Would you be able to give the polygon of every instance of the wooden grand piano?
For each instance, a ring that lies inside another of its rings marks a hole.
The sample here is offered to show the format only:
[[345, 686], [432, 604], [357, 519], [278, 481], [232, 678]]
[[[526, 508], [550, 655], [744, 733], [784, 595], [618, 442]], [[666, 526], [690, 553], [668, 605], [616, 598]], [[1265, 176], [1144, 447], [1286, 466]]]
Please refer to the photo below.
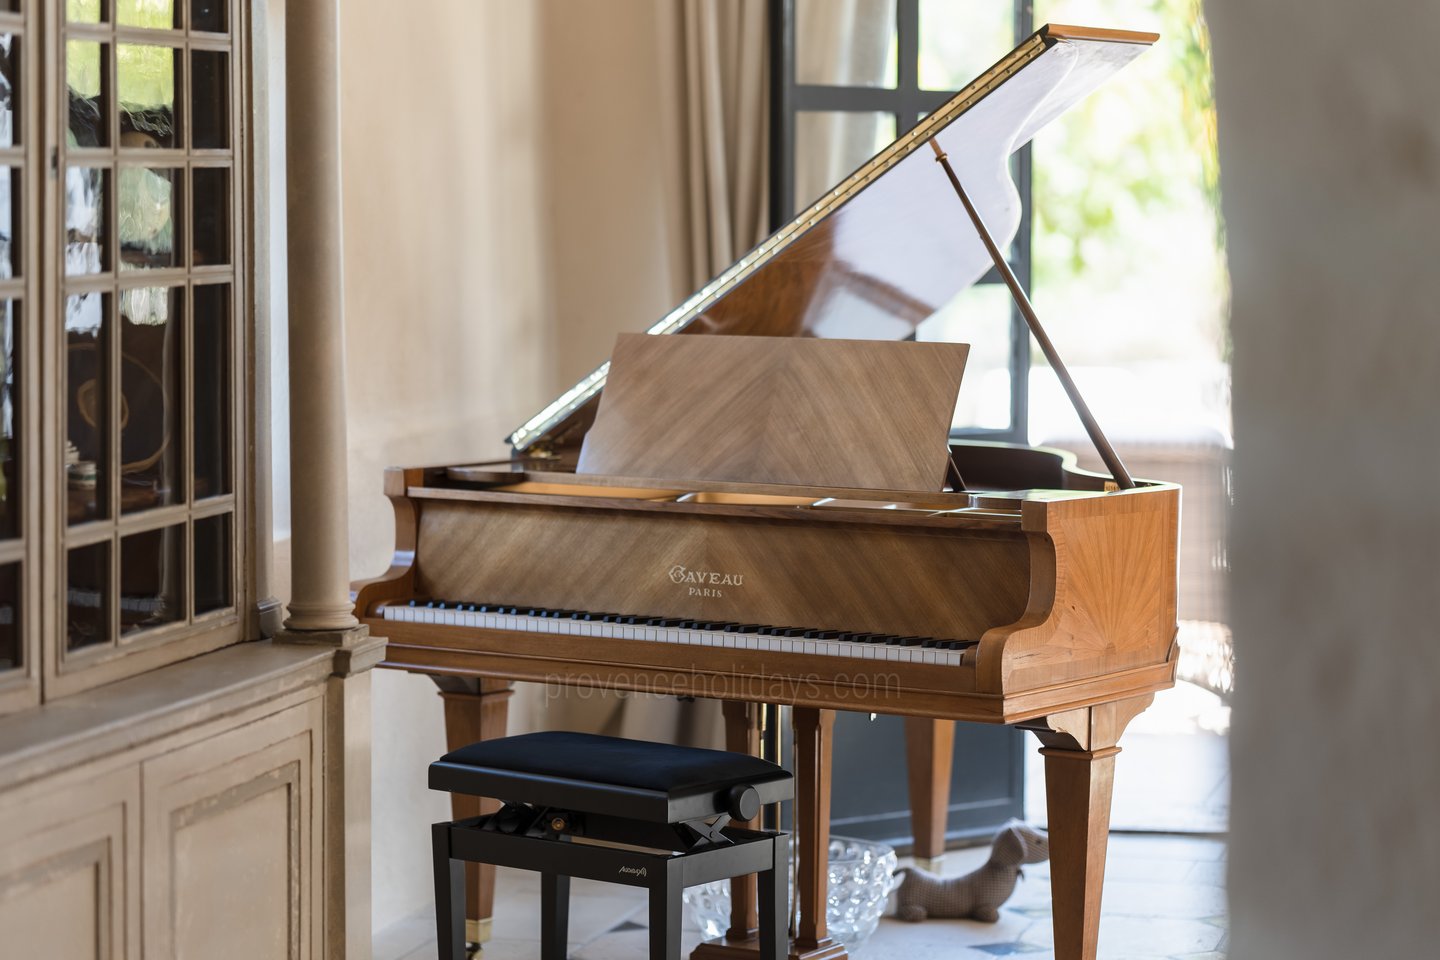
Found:
[[[451, 745], [504, 734], [506, 700], [515, 681], [572, 684], [722, 699], [730, 749], [758, 749], [758, 703], [793, 705], [798, 863], [794, 958], [841, 958], [844, 948], [827, 937], [824, 911], [832, 722], [837, 709], [904, 715], [939, 743], [955, 720], [1031, 728], [1045, 745], [1057, 958], [1095, 956], [1113, 766], [1124, 726], [1174, 679], [1179, 488], [1130, 478], [1092, 421], [999, 251], [1014, 235], [1021, 211], [1007, 168], [1011, 152], [1157, 39], [1153, 35], [1050, 25], [1041, 29], [950, 101], [650, 329], [621, 339], [612, 358], [512, 434], [513, 458], [502, 462], [388, 470], [384, 482], [398, 521], [395, 563], [385, 576], [357, 585], [356, 614], [389, 642], [385, 666], [432, 675], [442, 690]], [[917, 325], [991, 268], [1000, 270], [1091, 431], [1112, 476], [1081, 472], [1059, 451], [946, 439], [966, 351], [963, 345], [907, 342]], [[752, 880], [738, 881], [728, 934], [697, 949], [703, 957], [742, 956], [756, 921]], [[484, 938], [494, 881], [477, 870], [470, 878], [470, 938]], [[474, 800], [456, 798], [457, 815], [472, 815]]]

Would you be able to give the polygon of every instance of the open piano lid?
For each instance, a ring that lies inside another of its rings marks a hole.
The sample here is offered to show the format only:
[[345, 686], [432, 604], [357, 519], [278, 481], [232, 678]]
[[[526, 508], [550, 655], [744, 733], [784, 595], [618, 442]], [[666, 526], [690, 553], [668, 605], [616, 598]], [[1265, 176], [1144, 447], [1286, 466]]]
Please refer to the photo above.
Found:
[[[1040, 130], [1159, 39], [1155, 34], [1047, 24], [951, 99], [649, 329], [650, 334], [686, 333], [856, 339], [902, 339], [992, 267], [990, 258], [927, 143], [935, 138], [945, 151], [997, 243], [1006, 248], [1018, 228], [1022, 207], [1009, 171], [1009, 157]], [[577, 445], [592, 422], [609, 369], [608, 361], [569, 389], [507, 438], [517, 455], [542, 455]]]

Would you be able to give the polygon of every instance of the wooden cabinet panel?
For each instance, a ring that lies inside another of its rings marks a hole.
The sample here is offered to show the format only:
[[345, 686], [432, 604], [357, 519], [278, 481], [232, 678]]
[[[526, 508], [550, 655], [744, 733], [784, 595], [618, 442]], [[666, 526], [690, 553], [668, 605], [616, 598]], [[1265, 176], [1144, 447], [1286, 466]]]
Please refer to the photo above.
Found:
[[132, 767], [97, 776], [64, 775], [46, 779], [0, 799], [0, 944], [6, 957], [43, 957], [47, 960], [138, 960], [139, 772]]
[[144, 807], [144, 938], [146, 960], [174, 960], [203, 956], [210, 960], [301, 960], [318, 956], [320, 939], [322, 768], [322, 701], [315, 699], [146, 761], [142, 768]]

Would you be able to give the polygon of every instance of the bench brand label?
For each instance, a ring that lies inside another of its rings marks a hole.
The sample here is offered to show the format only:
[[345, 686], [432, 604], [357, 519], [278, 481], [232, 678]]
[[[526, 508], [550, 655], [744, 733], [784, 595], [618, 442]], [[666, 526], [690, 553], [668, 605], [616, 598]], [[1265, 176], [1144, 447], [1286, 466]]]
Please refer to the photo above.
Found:
[[743, 574], [689, 569], [679, 563], [668, 569], [668, 577], [673, 583], [686, 587], [688, 596], [699, 597], [723, 597], [725, 588], [737, 588], [743, 586], [744, 578]]

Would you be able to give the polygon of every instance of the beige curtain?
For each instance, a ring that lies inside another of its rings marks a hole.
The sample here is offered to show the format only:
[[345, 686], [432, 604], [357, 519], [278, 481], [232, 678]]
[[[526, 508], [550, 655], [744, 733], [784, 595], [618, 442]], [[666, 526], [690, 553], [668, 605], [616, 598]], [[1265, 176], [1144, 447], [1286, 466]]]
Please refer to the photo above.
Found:
[[[614, 130], [611, 135], [631, 138], [637, 150], [660, 149], [664, 174], [654, 187], [661, 194], [665, 231], [672, 254], [653, 268], [666, 274], [675, 305], [759, 242], [768, 234], [768, 85], [766, 0], [650, 0], [656, 32], [654, 65], [643, 65], [658, 78], [658, 111], [641, 130]], [[584, 730], [612, 735], [720, 747], [724, 741], [718, 701], [681, 701], [671, 696], [550, 687], [526, 696], [525, 721], [515, 727]]]
[[768, 73], [766, 0], [656, 0], [660, 61], [671, 82], [664, 100], [670, 137], [666, 147], [679, 174], [671, 181], [669, 204], [680, 217], [676, 238], [688, 246], [689, 271], [676, 297], [687, 295], [731, 264], [768, 234]]

